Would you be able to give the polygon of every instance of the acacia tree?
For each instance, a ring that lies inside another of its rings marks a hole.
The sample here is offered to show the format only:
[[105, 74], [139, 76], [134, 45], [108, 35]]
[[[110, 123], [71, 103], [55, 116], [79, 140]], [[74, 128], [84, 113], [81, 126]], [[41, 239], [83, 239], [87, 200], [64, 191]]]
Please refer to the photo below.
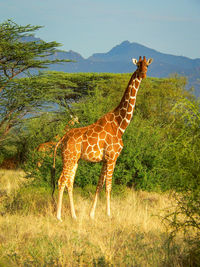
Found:
[[[71, 60], [59, 60], [57, 59], [51, 60], [50, 56], [54, 54], [57, 47], [61, 45], [56, 42], [45, 42], [39, 39], [32, 38], [35, 31], [41, 28], [41, 26], [30, 26], [32, 25], [21, 26], [10, 20], [8, 20], [0, 24], [0, 141], [3, 140], [13, 126], [16, 125], [17, 120], [20, 119], [30, 111], [30, 107], [39, 105], [43, 96], [44, 87], [40, 86], [34, 87], [35, 81], [30, 75], [30, 73], [37, 73], [38, 69], [45, 68], [50, 64], [52, 64], [70, 61]], [[30, 76], [26, 79], [21, 79], [23, 75]]]

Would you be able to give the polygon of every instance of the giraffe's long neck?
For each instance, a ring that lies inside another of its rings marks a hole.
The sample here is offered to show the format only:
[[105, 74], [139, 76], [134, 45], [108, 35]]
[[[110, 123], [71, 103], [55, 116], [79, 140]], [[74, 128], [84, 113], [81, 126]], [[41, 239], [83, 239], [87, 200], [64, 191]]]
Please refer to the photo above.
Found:
[[142, 80], [142, 79], [138, 77], [137, 71], [135, 71], [132, 76], [125, 91], [120, 103], [114, 110], [115, 118], [119, 126], [119, 130], [122, 135], [129, 124], [132, 118], [133, 113], [136, 101], [136, 98], [139, 87]]

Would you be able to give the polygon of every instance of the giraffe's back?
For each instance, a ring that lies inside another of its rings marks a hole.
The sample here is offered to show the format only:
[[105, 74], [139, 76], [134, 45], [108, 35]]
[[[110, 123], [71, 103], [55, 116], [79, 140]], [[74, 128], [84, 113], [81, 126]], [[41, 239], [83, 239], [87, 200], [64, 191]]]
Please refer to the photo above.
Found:
[[116, 123], [114, 120], [114, 116], [112, 113], [108, 113], [105, 115], [96, 122], [86, 127], [78, 128], [71, 129], [66, 135], [63, 141], [63, 154], [72, 159], [76, 160], [80, 158], [84, 160], [94, 162], [98, 162], [108, 158], [113, 158], [113, 159], [118, 157], [122, 149], [123, 145], [122, 140], [117, 131]]

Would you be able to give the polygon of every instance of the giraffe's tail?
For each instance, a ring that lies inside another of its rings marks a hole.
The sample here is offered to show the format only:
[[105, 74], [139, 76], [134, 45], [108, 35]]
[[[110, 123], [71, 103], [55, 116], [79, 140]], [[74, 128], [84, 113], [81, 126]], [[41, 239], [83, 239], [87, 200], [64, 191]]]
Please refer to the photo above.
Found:
[[55, 202], [54, 196], [55, 188], [55, 169], [56, 168], [52, 167], [51, 172], [51, 181], [53, 189], [52, 190], [52, 197], [54, 204]]
[[57, 150], [63, 139], [64, 139], [65, 135], [57, 142], [57, 143], [54, 149], [54, 154], [53, 165], [51, 171], [51, 181], [53, 190], [52, 191], [52, 198], [55, 204], [54, 196], [55, 188], [55, 163]]

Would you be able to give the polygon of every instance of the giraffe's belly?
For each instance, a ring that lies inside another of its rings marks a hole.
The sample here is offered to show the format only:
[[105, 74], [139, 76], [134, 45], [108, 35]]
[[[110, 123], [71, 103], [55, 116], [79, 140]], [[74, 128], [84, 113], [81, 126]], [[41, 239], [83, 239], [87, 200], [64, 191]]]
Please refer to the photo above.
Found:
[[99, 162], [103, 160], [103, 149], [99, 149], [98, 147], [98, 149], [94, 146], [88, 146], [86, 150], [82, 151], [81, 155], [81, 159], [86, 160], [84, 161], [95, 162]]

